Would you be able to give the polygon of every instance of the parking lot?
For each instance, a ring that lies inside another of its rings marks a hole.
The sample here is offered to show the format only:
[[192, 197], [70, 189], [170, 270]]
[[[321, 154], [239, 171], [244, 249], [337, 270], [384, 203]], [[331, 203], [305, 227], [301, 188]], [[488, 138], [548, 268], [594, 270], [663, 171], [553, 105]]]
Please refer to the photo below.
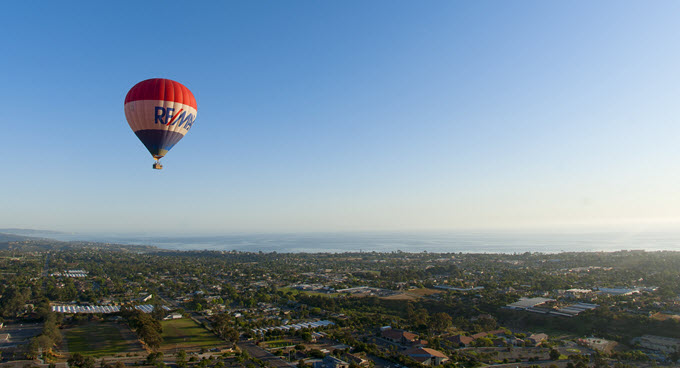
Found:
[[19, 345], [25, 344], [29, 342], [31, 338], [41, 333], [43, 327], [41, 323], [25, 323], [21, 324], [15, 324], [5, 325], [0, 331], [0, 335], [8, 334], [10, 335], [9, 340], [0, 342], [0, 349], [7, 349]]

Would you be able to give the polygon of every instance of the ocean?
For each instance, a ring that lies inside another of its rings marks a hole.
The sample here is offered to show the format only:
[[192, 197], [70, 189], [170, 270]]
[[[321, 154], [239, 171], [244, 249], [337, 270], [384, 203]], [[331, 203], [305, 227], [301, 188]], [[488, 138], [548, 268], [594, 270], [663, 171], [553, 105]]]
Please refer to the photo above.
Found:
[[140, 234], [133, 235], [107, 234], [50, 234], [43, 237], [66, 241], [77, 240], [126, 244], [150, 245], [165, 249], [178, 250], [195, 250], [269, 252], [339, 253], [344, 252], [389, 252], [480, 253], [514, 253], [537, 252], [547, 253], [634, 250], [657, 251], [665, 250], [680, 251], [680, 231], [655, 231], [631, 232], [619, 231], [595, 232], [508, 232], [423, 232], [319, 233], [252, 234], [172, 236]]

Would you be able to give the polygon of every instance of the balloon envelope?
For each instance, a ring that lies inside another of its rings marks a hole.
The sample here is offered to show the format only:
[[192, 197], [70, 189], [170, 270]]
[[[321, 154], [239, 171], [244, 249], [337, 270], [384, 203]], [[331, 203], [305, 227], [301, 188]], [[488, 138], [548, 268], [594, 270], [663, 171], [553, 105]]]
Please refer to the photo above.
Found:
[[197, 112], [197, 103], [190, 90], [178, 82], [167, 79], [149, 79], [138, 83], [132, 87], [125, 98], [124, 109], [127, 120], [131, 128], [146, 147], [153, 157], [157, 160], [166, 155], [169, 150], [190, 130], [195, 120]]

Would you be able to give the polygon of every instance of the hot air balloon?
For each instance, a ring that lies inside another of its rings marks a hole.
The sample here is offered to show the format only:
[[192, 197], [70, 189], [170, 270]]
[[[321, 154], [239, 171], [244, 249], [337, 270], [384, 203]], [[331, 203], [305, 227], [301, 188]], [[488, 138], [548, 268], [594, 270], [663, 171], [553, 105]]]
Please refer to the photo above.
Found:
[[197, 114], [197, 103], [191, 91], [183, 85], [175, 81], [157, 78], [142, 81], [133, 86], [126, 96], [124, 104], [125, 115], [130, 126], [139, 139], [146, 147], [156, 161], [152, 164], [154, 169], [162, 169], [160, 161], [177, 142], [183, 138], [193, 125]]

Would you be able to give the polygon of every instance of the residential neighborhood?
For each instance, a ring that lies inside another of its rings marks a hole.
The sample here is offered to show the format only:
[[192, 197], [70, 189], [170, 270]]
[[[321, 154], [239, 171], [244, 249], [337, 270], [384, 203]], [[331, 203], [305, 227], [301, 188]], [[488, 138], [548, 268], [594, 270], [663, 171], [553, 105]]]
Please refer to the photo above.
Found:
[[[63, 364], [85, 368], [95, 361], [118, 368], [129, 365], [218, 367], [222, 366], [331, 367], [371, 367], [388, 368], [434, 366], [566, 367], [571, 366], [673, 366], [680, 358], [680, 298], [675, 278], [680, 276], [680, 255], [670, 252], [635, 252], [498, 255], [484, 254], [390, 253], [286, 254], [230, 252], [177, 252], [153, 248], [96, 244], [69, 244], [69, 249], [59, 249], [45, 241], [28, 239], [0, 251], [1, 279], [0, 366], [47, 366]], [[660, 263], [675, 274], [655, 274]]]

